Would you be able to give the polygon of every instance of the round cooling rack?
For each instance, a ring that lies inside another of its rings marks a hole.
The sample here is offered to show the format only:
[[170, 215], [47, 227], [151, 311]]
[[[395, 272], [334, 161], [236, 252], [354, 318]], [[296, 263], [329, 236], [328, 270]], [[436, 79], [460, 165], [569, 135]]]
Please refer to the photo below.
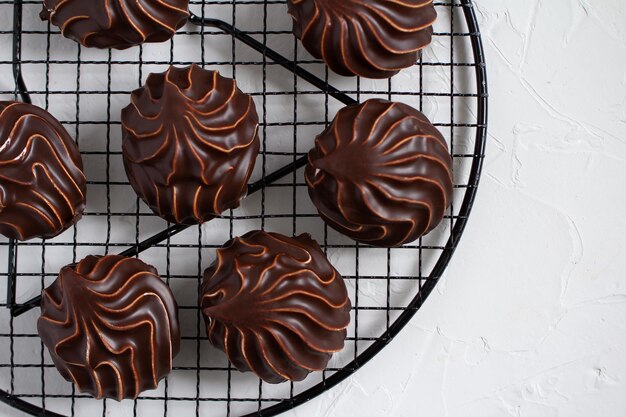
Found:
[[[435, 3], [438, 15], [433, 42], [416, 65], [387, 81], [340, 77], [328, 71], [321, 61], [312, 59], [293, 36], [285, 0], [191, 0], [192, 20], [170, 42], [117, 51], [85, 49], [61, 36], [58, 29], [39, 19], [41, 0], [0, 0], [0, 34], [2, 45], [14, 45], [0, 50], [0, 99], [28, 101], [47, 109], [65, 125], [80, 147], [88, 180], [87, 208], [80, 223], [54, 239], [23, 242], [0, 240], [0, 257], [9, 261], [0, 268], [0, 286], [6, 286], [6, 301], [0, 304], [0, 400], [35, 416], [100, 415], [195, 415], [207, 416], [276, 415], [316, 397], [356, 372], [398, 334], [428, 297], [450, 261], [467, 222], [477, 190], [484, 156], [487, 124], [487, 94], [486, 71], [479, 29], [471, 0], [455, 0]], [[224, 354], [210, 347], [196, 303], [201, 273], [215, 258], [215, 249], [232, 237], [259, 228], [291, 235], [308, 232], [319, 242], [345, 279], [354, 305], [345, 350], [333, 356], [326, 371], [312, 374], [303, 382], [270, 385], [247, 373], [240, 373], [229, 365]], [[130, 92], [142, 84], [149, 72], [161, 72], [168, 64], [185, 65], [197, 63], [236, 78], [241, 89], [253, 95], [259, 112], [262, 147], [248, 195], [240, 208], [199, 227], [172, 226], [153, 215], [129, 187], [121, 161], [120, 110], [128, 104]], [[455, 190], [453, 203], [441, 226], [412, 245], [386, 250], [355, 243], [325, 226], [309, 200], [301, 168], [314, 138], [343, 106], [375, 97], [405, 102], [423, 111], [447, 138], [454, 161]], [[95, 400], [79, 392], [59, 375], [36, 332], [40, 292], [55, 279], [61, 267], [91, 254], [101, 255], [109, 252], [139, 257], [156, 267], [170, 285], [178, 301], [182, 332], [181, 352], [174, 360], [174, 371], [155, 389], [132, 401]]]

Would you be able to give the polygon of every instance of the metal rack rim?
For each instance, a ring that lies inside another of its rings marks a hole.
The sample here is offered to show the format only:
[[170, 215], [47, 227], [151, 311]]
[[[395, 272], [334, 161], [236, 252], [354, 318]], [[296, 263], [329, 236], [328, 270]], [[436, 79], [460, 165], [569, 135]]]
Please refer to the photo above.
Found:
[[[460, 4], [440, 3], [441, 4], [462, 7], [468, 27], [473, 52], [476, 75], [477, 99], [478, 104], [474, 155], [468, 183], [459, 214], [454, 222], [451, 234], [437, 262], [418, 293], [402, 313], [374, 343], [361, 353], [351, 362], [323, 381], [301, 393], [255, 413], [249, 414], [243, 417], [260, 416], [273, 416], [293, 408], [317, 396], [341, 382], [367, 363], [397, 335], [417, 312], [434, 288], [444, 271], [457, 247], [465, 227], [475, 199], [482, 169], [486, 143], [488, 98], [487, 75], [483, 47], [475, 11], [471, 0], [460, 0]], [[345, 104], [351, 104], [356, 101], [328, 84], [320, 86], [318, 78], [287, 61], [277, 53], [275, 63], [297, 72], [296, 74]], [[192, 16], [191, 22], [200, 25], [210, 25], [227, 32], [231, 33], [241, 41], [258, 50], [259, 46], [267, 53], [268, 49], [255, 39], [223, 21]], [[0, 389], [0, 400], [15, 408], [32, 415], [56, 417], [64, 416], [44, 409]], [[146, 248], [163, 241], [186, 228], [185, 226], [176, 225], [123, 252], [126, 256], [134, 256]], [[14, 0], [14, 57], [20, 57], [20, 43], [22, 4], [32, 2], [20, 0]], [[19, 60], [13, 59], [13, 72], [16, 83], [16, 93], [20, 95], [23, 101], [31, 102], [23, 79]], [[14, 285], [8, 285], [7, 305], [12, 306], [12, 316], [27, 304], [13, 306], [15, 289]], [[295, 162], [279, 170], [282, 176], [287, 175], [305, 164], [306, 158], [302, 157]], [[249, 192], [256, 192], [263, 188], [269, 180], [265, 179], [250, 185]], [[9, 242], [11, 260], [14, 256], [14, 242]], [[30, 304], [37, 300], [33, 299]]]

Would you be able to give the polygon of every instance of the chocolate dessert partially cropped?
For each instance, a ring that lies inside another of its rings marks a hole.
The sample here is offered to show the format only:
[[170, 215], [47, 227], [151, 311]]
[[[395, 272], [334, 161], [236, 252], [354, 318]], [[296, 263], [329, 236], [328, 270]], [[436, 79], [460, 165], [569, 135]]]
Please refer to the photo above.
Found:
[[143, 391], [156, 388], [159, 381], [171, 371], [173, 357], [179, 352], [180, 336], [176, 302], [169, 288], [159, 277], [155, 269], [138, 259], [111, 255], [103, 257], [88, 256], [76, 265], [69, 265], [62, 269], [57, 280], [42, 293], [41, 314], [37, 324], [39, 335], [47, 348], [56, 367], [64, 378], [74, 383], [79, 391], [88, 393], [97, 398], [111, 398], [120, 401], [126, 398], [135, 398]]
[[348, 76], [356, 75], [368, 78], [388, 78], [396, 74], [401, 70], [415, 64], [419, 57], [419, 51], [430, 44], [433, 32], [432, 26], [437, 16], [432, 0], [295, 0], [288, 0], [289, 12], [293, 19], [293, 32], [301, 41], [305, 49], [315, 57], [324, 60], [330, 69], [341, 75]]
[[163, 42], [172, 38], [176, 31], [186, 23], [189, 16], [188, 8], [190, 0], [44, 0], [43, 9], [40, 15], [43, 20], [48, 20], [54, 25], [60, 28], [63, 35], [68, 38], [72, 39], [87, 47], [124, 49], [149, 42]]
[[164, 73], [150, 74], [144, 86], [131, 94], [131, 104], [122, 111], [123, 157], [127, 175], [133, 188], [155, 213], [172, 223], [185, 224], [204, 223], [228, 209], [236, 208], [247, 192], [247, 184], [259, 153], [258, 118], [253, 98], [239, 90], [234, 80], [222, 76], [216, 71], [205, 70], [196, 65], [184, 68], [171, 67]]
[[432, 230], [439, 224], [451, 202], [453, 188], [452, 159], [443, 136], [421, 112], [405, 104], [373, 99], [360, 104], [349, 106], [339, 111], [331, 125], [315, 139], [315, 146], [309, 153], [305, 176], [310, 196], [320, 215], [328, 225], [343, 234], [359, 242], [382, 247], [395, 247], [411, 242]]
[[268, 383], [279, 383], [285, 380], [300, 381], [312, 371], [324, 370], [332, 354], [343, 348], [350, 317], [351, 305], [343, 279], [330, 263], [316, 242], [307, 234], [291, 238], [279, 234], [260, 231], [253, 231], [227, 242], [217, 253], [217, 260], [205, 271], [200, 300], [200, 306], [206, 323], [209, 342], [226, 353], [231, 363], [240, 371], [251, 371]]
[[81, 157], [76, 144], [62, 125], [48, 112], [31, 104], [15, 102], [0, 102], [0, 234], [14, 239], [23, 240], [34, 238], [52, 238], [66, 230], [80, 219], [85, 207], [86, 183]]

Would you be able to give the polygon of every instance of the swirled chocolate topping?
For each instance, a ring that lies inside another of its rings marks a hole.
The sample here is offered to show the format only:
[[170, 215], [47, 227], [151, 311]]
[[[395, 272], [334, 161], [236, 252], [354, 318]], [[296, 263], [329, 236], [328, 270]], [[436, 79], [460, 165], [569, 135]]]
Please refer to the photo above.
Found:
[[87, 47], [124, 49], [148, 42], [163, 42], [172, 38], [176, 31], [185, 24], [189, 16], [188, 8], [189, 0], [44, 0], [43, 10], [40, 15], [43, 20], [48, 20], [53, 24], [61, 29], [62, 34], [66, 37], [74, 40]]
[[10, 238], [25, 240], [37, 237], [50, 239], [64, 231], [80, 219], [85, 207], [86, 181], [78, 148], [68, 133], [58, 121], [48, 112], [31, 104], [12, 102], [0, 102], [0, 233]]
[[281, 234], [253, 231], [232, 240], [217, 252], [217, 260], [205, 271], [200, 301], [209, 339], [212, 344], [225, 352], [233, 365], [240, 371], [251, 371], [269, 383], [278, 383], [287, 380], [301, 381], [312, 371], [324, 370], [333, 352], [343, 349], [351, 306], [343, 279], [330, 263], [316, 242], [307, 233], [291, 239]]
[[122, 113], [123, 147], [124, 164], [132, 187], [155, 213], [173, 223], [191, 224], [202, 223], [229, 209], [238, 207], [247, 190], [247, 183], [253, 170], [260, 146], [258, 135], [258, 117], [252, 97], [238, 89], [234, 80], [223, 77], [217, 72], [205, 70], [195, 65], [185, 68], [170, 67], [165, 73], [150, 74], [145, 86], [132, 92], [131, 103]]
[[324, 60], [330, 69], [341, 75], [348, 76], [356, 75], [368, 78], [388, 78], [396, 74], [402, 69], [412, 66], [417, 62], [420, 50], [430, 44], [433, 32], [432, 27], [437, 15], [431, 0], [288, 0], [289, 11], [294, 21], [293, 32], [301, 41], [305, 49], [315, 57]]
[[64, 378], [74, 383], [81, 392], [86, 392], [97, 398], [112, 398], [118, 400], [137, 397], [141, 391], [156, 388], [159, 381], [171, 371], [173, 358], [179, 351], [180, 337], [176, 302], [168, 286], [159, 278], [155, 269], [138, 259], [111, 255], [103, 257], [89, 256], [76, 265], [69, 265], [62, 269], [57, 280], [43, 292], [40, 317], [37, 324], [39, 335], [48, 349], [56, 367]]
[[452, 162], [446, 142], [441, 134], [422, 113], [407, 105], [374, 98], [362, 104], [349, 106], [339, 111], [331, 125], [316, 138], [315, 146], [309, 153], [305, 175], [310, 197], [327, 224], [341, 233], [357, 241], [375, 246], [392, 247], [411, 242], [435, 228], [443, 218], [446, 208], [450, 205], [453, 191]]

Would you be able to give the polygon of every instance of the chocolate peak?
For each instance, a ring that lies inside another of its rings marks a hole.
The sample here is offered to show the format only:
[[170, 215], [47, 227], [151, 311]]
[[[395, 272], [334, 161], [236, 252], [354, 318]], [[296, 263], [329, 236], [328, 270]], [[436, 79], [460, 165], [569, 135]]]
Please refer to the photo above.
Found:
[[147, 42], [163, 42], [172, 38], [176, 31], [185, 24], [189, 16], [188, 8], [190, 0], [44, 0], [43, 10], [40, 14], [41, 20], [48, 20], [60, 29], [65, 37], [72, 39], [87, 47], [124, 49]]
[[309, 153], [305, 176], [311, 198], [323, 220], [330, 226], [341, 233], [357, 241], [375, 246], [392, 247], [411, 242], [438, 226], [451, 202], [453, 189], [452, 162], [446, 142], [441, 134], [422, 113], [405, 104], [373, 99], [361, 104], [349, 106], [339, 111], [330, 126], [316, 138], [315, 147]]
[[223, 77], [216, 71], [205, 70], [196, 65], [184, 68], [170, 67], [165, 73], [150, 74], [144, 86], [131, 94], [131, 104], [122, 111], [123, 149], [124, 164], [132, 187], [155, 213], [173, 223], [193, 224], [205, 222], [227, 210], [238, 207], [247, 190], [247, 183], [252, 173], [260, 146], [258, 134], [258, 117], [252, 97], [239, 90], [234, 80]]
[[171, 371], [173, 357], [179, 352], [180, 338], [176, 302], [168, 286], [159, 278], [155, 269], [138, 259], [111, 255], [103, 257], [89, 256], [77, 264], [67, 266], [62, 269], [56, 281], [43, 291], [41, 306], [41, 315], [37, 324], [39, 334], [47, 348], [56, 367], [64, 378], [74, 383], [81, 392], [87, 392], [97, 398], [112, 398], [120, 401], [125, 398], [136, 398], [142, 391], [156, 388], [159, 381]]
[[437, 15], [431, 0], [381, 0], [375, 1], [353, 0], [288, 0], [289, 12], [293, 19], [293, 31], [307, 51], [317, 58], [323, 59], [330, 69], [341, 75], [348, 76], [358, 75], [368, 78], [388, 78], [396, 74], [402, 69], [412, 66], [417, 62], [420, 50], [430, 44], [433, 32], [432, 27]]
[[0, 102], [0, 233], [10, 238], [25, 240], [38, 237], [43, 238], [51, 238], [58, 235], [77, 222], [81, 217], [85, 207], [86, 183], [81, 157], [76, 145], [68, 133], [58, 121], [48, 112], [31, 104], [14, 102]]
[[200, 304], [207, 327], [207, 333], [211, 343], [225, 352], [233, 365], [241, 371], [251, 371], [268, 383], [278, 383], [287, 380], [301, 381], [312, 371], [324, 370], [332, 353], [342, 350], [350, 317], [351, 305], [343, 279], [330, 263], [316, 242], [307, 233], [291, 239], [281, 234], [253, 231], [227, 242], [217, 253], [217, 259], [204, 273]]

